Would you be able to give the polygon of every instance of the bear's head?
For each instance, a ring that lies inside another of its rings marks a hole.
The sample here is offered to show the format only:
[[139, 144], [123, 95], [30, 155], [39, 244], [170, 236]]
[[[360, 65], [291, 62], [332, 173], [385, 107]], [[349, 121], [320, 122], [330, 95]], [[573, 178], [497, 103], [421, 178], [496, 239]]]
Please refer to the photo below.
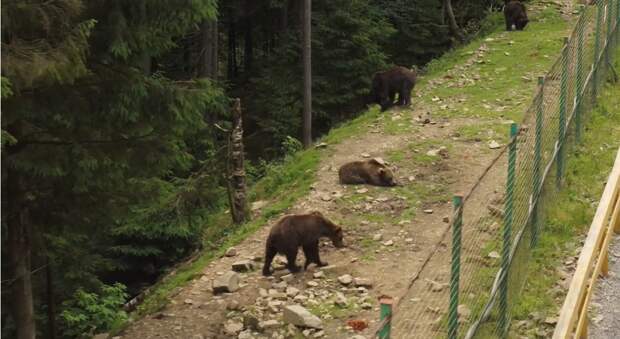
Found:
[[324, 228], [323, 233], [324, 231], [324, 236], [328, 237], [336, 248], [341, 248], [345, 246], [343, 239], [343, 231], [341, 227], [335, 224], [328, 219], [324, 217], [319, 211], [314, 211], [310, 213], [321, 218]]
[[378, 169], [378, 174], [382, 184], [385, 186], [397, 186], [397, 184], [394, 178], [393, 172], [388, 168], [384, 166], [383, 166]]

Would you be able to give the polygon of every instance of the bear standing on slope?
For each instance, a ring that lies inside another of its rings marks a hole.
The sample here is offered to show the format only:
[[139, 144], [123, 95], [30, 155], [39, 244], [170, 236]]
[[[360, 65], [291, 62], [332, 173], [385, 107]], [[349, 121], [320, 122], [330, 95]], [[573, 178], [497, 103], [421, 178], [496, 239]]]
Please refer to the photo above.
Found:
[[415, 85], [417, 75], [415, 71], [399, 66], [397, 66], [389, 70], [375, 73], [372, 80], [372, 85], [369, 98], [371, 102], [381, 105], [381, 110], [384, 111], [391, 107], [394, 103], [395, 96], [398, 92], [399, 97], [397, 104], [403, 106], [411, 104], [411, 92]]
[[338, 226], [323, 216], [320, 212], [315, 211], [308, 214], [287, 215], [281, 218], [271, 229], [266, 242], [266, 249], [264, 266], [262, 272], [264, 276], [269, 276], [271, 273], [270, 267], [273, 259], [277, 253], [284, 254], [287, 258], [287, 268], [292, 273], [300, 272], [300, 267], [296, 265], [296, 259], [299, 247], [302, 247], [306, 260], [304, 266], [304, 271], [312, 262], [319, 266], [325, 266], [329, 264], [320, 260], [319, 253], [319, 238], [326, 237], [330, 239], [335, 247], [339, 248], [344, 247], [342, 227]]
[[517, 0], [506, 0], [504, 8], [504, 13], [506, 24], [506, 31], [512, 31], [513, 24], [516, 30], [523, 30], [529, 21], [527, 16], [526, 9], [524, 4]]

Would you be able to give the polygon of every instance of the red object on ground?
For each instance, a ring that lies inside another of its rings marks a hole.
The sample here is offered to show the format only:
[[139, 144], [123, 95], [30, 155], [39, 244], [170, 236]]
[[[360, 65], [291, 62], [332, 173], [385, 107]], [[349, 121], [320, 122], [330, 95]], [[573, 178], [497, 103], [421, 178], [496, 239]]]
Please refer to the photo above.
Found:
[[348, 326], [352, 328], [356, 331], [361, 331], [367, 328], [368, 327], [368, 323], [366, 320], [362, 320], [352, 319], [346, 322]]

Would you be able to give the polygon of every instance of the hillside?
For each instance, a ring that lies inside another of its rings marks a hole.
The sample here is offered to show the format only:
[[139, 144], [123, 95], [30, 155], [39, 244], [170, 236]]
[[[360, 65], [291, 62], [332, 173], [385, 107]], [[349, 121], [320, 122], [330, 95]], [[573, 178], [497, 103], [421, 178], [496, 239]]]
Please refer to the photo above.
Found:
[[[383, 294], [403, 299], [397, 310], [393, 331], [396, 338], [404, 338], [413, 330], [420, 336], [437, 335], [438, 314], [432, 311], [436, 306], [447, 303], [450, 247], [446, 237], [452, 212], [452, 195], [469, 190], [507, 142], [510, 122], [520, 121], [536, 87], [535, 79], [549, 68], [560, 52], [562, 41], [572, 23], [571, 10], [557, 5], [536, 1], [530, 6], [531, 22], [523, 33], [502, 31], [503, 17], [494, 13], [488, 20], [488, 29], [481, 38], [432, 62], [427, 73], [416, 86], [412, 107], [408, 109], [393, 109], [384, 113], [372, 109], [353, 121], [334, 130], [320, 142], [321, 147], [299, 153], [271, 173], [255, 190], [254, 196], [261, 199], [255, 210], [255, 221], [238, 231], [218, 254], [234, 243], [237, 254], [211, 260], [212, 251], [164, 282], [146, 300], [139, 314], [146, 314], [129, 324], [121, 333], [122, 338], [226, 338], [243, 331], [239, 338], [289, 337], [304, 336], [299, 330], [284, 326], [281, 321], [282, 305], [297, 300], [323, 320], [324, 330], [311, 332], [313, 337], [348, 338], [354, 335], [345, 326], [348, 319], [369, 320], [369, 328], [358, 333], [370, 337], [378, 319], [377, 298]], [[214, 296], [211, 289], [212, 281], [230, 268], [233, 263], [245, 259], [256, 260], [254, 266], [259, 268], [269, 227], [283, 213], [305, 212], [317, 209], [344, 228], [347, 248], [337, 250], [327, 243], [321, 246], [322, 256], [331, 265], [322, 269], [313, 269], [282, 280], [287, 271], [279, 271], [274, 279], [261, 277], [260, 270], [240, 274], [241, 288], [233, 293]], [[337, 168], [348, 161], [374, 157], [382, 158], [393, 168], [402, 186], [394, 188], [360, 187], [342, 186], [337, 183]], [[488, 198], [497, 195], [497, 189], [506, 179], [499, 173], [481, 189], [488, 194], [482, 200], [469, 200], [470, 205], [486, 210]], [[344, 275], [370, 280], [373, 286], [354, 287], [340, 281]], [[408, 313], [421, 308], [420, 304], [431, 311], [418, 316], [416, 324], [406, 322]], [[266, 326], [263, 334], [252, 334], [252, 318]]]

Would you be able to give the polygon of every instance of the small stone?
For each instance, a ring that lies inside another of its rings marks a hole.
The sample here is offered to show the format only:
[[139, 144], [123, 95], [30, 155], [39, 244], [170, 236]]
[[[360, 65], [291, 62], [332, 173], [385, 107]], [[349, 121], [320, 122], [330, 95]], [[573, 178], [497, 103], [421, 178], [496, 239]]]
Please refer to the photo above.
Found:
[[236, 262], [232, 264], [232, 270], [236, 272], [248, 272], [253, 270], [254, 269], [254, 265], [252, 261], [248, 260], [242, 260]]
[[492, 149], [497, 149], [501, 147], [501, 146], [497, 141], [493, 140], [492, 139], [489, 143], [489, 148]]
[[300, 293], [299, 289], [296, 288], [291, 286], [288, 286], [286, 289], [286, 295], [290, 297], [294, 297], [298, 295]]
[[427, 214], [432, 214], [434, 211], [431, 209], [426, 209], [422, 211]]
[[438, 149], [431, 149], [433, 150], [429, 150], [426, 154], [426, 155], [431, 156], [437, 156], [440, 150]]
[[445, 223], [449, 223], [450, 222], [450, 218], [448, 216], [444, 216], [443, 218], [443, 222]]
[[320, 338], [324, 336], [325, 334], [326, 333], [322, 330], [320, 331], [319, 331], [315, 333], [314, 333], [313, 337], [316, 338]]
[[372, 309], [372, 305], [371, 304], [366, 302], [367, 303], [363, 303], [360, 305], [362, 309], [368, 310]]
[[360, 155], [364, 158], [370, 158], [370, 154], [366, 153], [361, 153]]
[[500, 254], [496, 251], [493, 251], [488, 254], [488, 257], [494, 259], [498, 259], [500, 258]]
[[235, 336], [240, 333], [243, 329], [244, 327], [243, 323], [231, 321], [230, 321], [225, 324], [224, 328], [224, 332], [228, 335]]
[[184, 303], [188, 305], [192, 305], [193, 304], [193, 300], [191, 299], [186, 299], [185, 298]]
[[317, 144], [316, 143], [315, 148], [325, 148], [329, 145], [327, 143], [323, 142]]
[[240, 307], [240, 305], [238, 301], [236, 300], [230, 300], [226, 306], [227, 310], [238, 310]]
[[294, 275], [292, 274], [287, 274], [285, 275], [280, 277], [280, 278], [283, 282], [287, 282], [287, 283], [292, 281], [294, 279]]
[[306, 284], [308, 287], [317, 287], [319, 284], [317, 282], [313, 281], [307, 281]]
[[272, 284], [272, 288], [278, 290], [285, 290], [288, 285], [286, 281], [280, 281], [282, 282]]
[[329, 195], [325, 194], [323, 196], [322, 194], [320, 198], [322, 198], [320, 199], [326, 202], [333, 200], [331, 199], [333, 198]]
[[361, 189], [357, 189], [356, 192], [356, 193], [361, 194], [367, 193], [368, 191], [368, 189], [366, 188], [359, 188]]
[[440, 292], [444, 290], [444, 289], [449, 285], [445, 283], [441, 283], [431, 280], [427, 279], [427, 281], [429, 284], [430, 290], [433, 292]]
[[279, 327], [280, 325], [280, 324], [277, 320], [273, 319], [269, 320], [263, 321], [259, 323], [259, 328], [265, 330], [267, 330]]
[[381, 233], [378, 233], [374, 235], [373, 238], [374, 241], [381, 241], [383, 236]]
[[227, 257], [232, 257], [237, 255], [237, 251], [235, 247], [231, 247], [226, 250], [225, 255]]
[[459, 316], [465, 319], [468, 319], [471, 314], [471, 310], [464, 304], [458, 305], [457, 312]]
[[406, 237], [405, 242], [409, 244], [412, 243], [413, 243], [414, 239], [412, 238], [407, 238]]
[[359, 278], [355, 278], [354, 281], [354, 286], [358, 287], [371, 288], [373, 287], [373, 282], [369, 279]]
[[236, 272], [230, 271], [220, 276], [216, 277], [213, 281], [212, 289], [214, 294], [218, 294], [222, 293], [227, 292], [231, 293], [239, 289], [239, 276]]
[[336, 298], [334, 302], [337, 306], [344, 307], [346, 307], [348, 299], [344, 296], [344, 294], [340, 292], [336, 292]]
[[349, 338], [351, 339], [368, 339], [365, 336], [361, 335], [355, 335], [351, 337]]
[[312, 328], [321, 329], [322, 327], [322, 322], [319, 318], [312, 314], [305, 308], [299, 305], [291, 305], [285, 307], [283, 311], [283, 321], [286, 323], [292, 324], [296, 326]]
[[338, 281], [343, 285], [347, 286], [351, 283], [353, 279], [352, 279], [351, 275], [347, 274], [338, 277]]
[[390, 240], [383, 242], [383, 245], [386, 246], [390, 246], [394, 245], [394, 241], [393, 240]]
[[313, 276], [316, 279], [324, 278], [325, 276], [325, 275], [324, 271], [318, 271], [314, 273]]
[[303, 303], [308, 300], [308, 297], [304, 295], [298, 294], [300, 295], [295, 296], [293, 300], [296, 302]]

